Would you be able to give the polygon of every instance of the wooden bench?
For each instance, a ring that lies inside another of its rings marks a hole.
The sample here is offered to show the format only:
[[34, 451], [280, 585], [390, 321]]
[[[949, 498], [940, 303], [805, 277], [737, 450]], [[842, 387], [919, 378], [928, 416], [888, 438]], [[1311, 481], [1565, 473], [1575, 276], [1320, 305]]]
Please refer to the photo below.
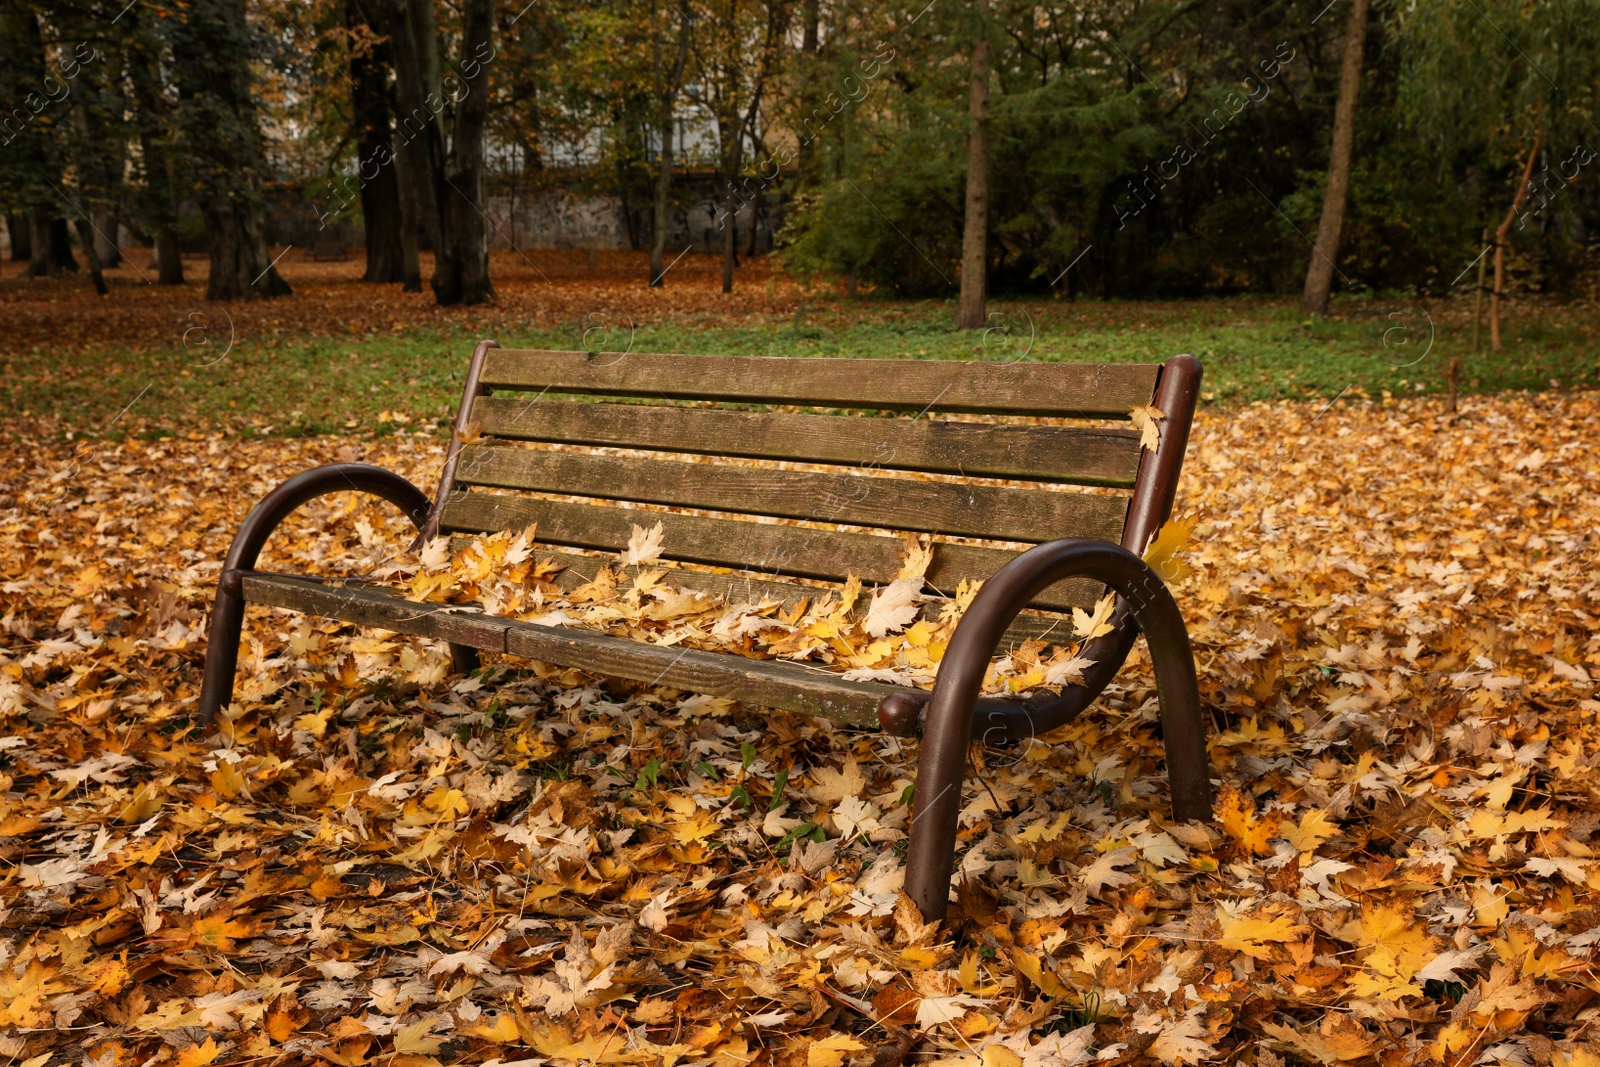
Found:
[[[504, 350], [488, 340], [475, 348], [435, 500], [395, 474], [368, 465], [342, 464], [309, 470], [278, 487], [247, 517], [223, 563], [198, 714], [207, 725], [231, 696], [245, 602], [269, 605], [450, 642], [457, 668], [470, 669], [484, 650], [921, 737], [906, 890], [929, 919], [945, 913], [965, 762], [971, 740], [1021, 739], [1053, 729], [1080, 713], [1112, 678], [1142, 630], [1154, 660], [1175, 819], [1210, 819], [1210, 786], [1194, 665], [1182, 618], [1165, 584], [1138, 556], [1170, 513], [1201, 375], [1197, 360], [1179, 355], [1161, 366], [737, 357]], [[412, 603], [388, 588], [255, 571], [255, 561], [270, 532], [297, 506], [319, 495], [350, 490], [374, 494], [396, 504], [419, 527], [418, 545], [431, 536], [521, 530], [536, 522], [539, 551], [560, 556], [567, 588], [588, 580], [605, 561], [573, 550], [621, 551], [635, 523], [661, 523], [675, 584], [743, 600], [795, 602], [853, 574], [870, 584], [893, 580], [909, 533], [935, 538], [927, 585], [949, 595], [963, 579], [985, 580], [946, 648], [934, 691], [848, 680], [815, 665], [653, 645], [593, 632], [498, 618], [457, 605]], [[1084, 682], [1024, 699], [978, 698], [994, 653], [1029, 637], [1071, 638], [1061, 613], [1092, 604], [1108, 586], [1119, 594], [1111, 633], [1090, 641]], [[1148, 403], [1163, 411], [1158, 448], [1142, 449], [1137, 432], [1102, 425]], [[638, 510], [623, 503], [664, 505], [687, 511]]]

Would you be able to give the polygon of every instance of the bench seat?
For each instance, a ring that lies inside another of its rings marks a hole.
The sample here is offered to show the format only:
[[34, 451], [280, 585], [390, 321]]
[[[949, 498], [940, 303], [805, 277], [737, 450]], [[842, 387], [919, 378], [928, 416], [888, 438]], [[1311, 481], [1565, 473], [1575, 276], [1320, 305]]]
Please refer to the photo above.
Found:
[[878, 683], [849, 681], [820, 665], [768, 659], [759, 660], [678, 646], [659, 646], [574, 627], [558, 627], [496, 617], [462, 605], [418, 603], [380, 585], [336, 583], [303, 576], [257, 573], [242, 579], [247, 601], [335, 619], [348, 623], [441, 640], [486, 651], [643, 682], [651, 685], [728, 698], [757, 706], [826, 717], [852, 725], [877, 728], [879, 706], [892, 694], [914, 694], [921, 690]]

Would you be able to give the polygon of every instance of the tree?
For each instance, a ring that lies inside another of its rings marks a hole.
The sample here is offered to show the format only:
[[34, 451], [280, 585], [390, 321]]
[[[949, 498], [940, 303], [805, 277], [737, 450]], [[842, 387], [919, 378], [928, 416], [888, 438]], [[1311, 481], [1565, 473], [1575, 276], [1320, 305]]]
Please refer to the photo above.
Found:
[[656, 287], [664, 285], [665, 244], [667, 236], [672, 174], [672, 143], [674, 135], [674, 105], [679, 94], [689, 53], [691, 17], [688, 0], [673, 0], [679, 15], [676, 54], [669, 66], [665, 58], [663, 25], [658, 13], [658, 0], [650, 0], [653, 87], [657, 109], [657, 136], [659, 140], [659, 156], [653, 203], [653, 230], [649, 271], [649, 286]]
[[[758, 151], [761, 146], [755, 134], [757, 116], [768, 84], [778, 68], [790, 13], [785, 0], [769, 0], [764, 9], [758, 4], [747, 5], [741, 0], [726, 0], [720, 10], [713, 6], [711, 17], [703, 19], [694, 39], [698, 73], [697, 101], [710, 110], [717, 128], [721, 209], [717, 217], [723, 252], [722, 291], [731, 294], [736, 257], [737, 214], [747, 201], [741, 193], [740, 182], [744, 170], [746, 141], [753, 141]], [[742, 191], [753, 193], [747, 179]]]
[[420, 291], [421, 283], [415, 225], [406, 226], [392, 144], [391, 107], [389, 76], [392, 65], [392, 46], [368, 17], [364, 0], [344, 0], [349, 53], [351, 109], [356, 155], [356, 180], [359, 184], [366, 262], [362, 281], [376, 283], [401, 283], [404, 291]]
[[[26, 277], [53, 277], [79, 269], [72, 254], [59, 186], [65, 166], [63, 124], [69, 115], [70, 84], [59, 61], [52, 67], [49, 47], [40, 24], [42, 14], [29, 3], [9, 3], [0, 8], [0, 42], [8, 61], [0, 65], [0, 89], [8, 110], [0, 112], [0, 186], [8, 202], [27, 218], [27, 244], [30, 254]], [[69, 55], [75, 73], [82, 60]]]
[[1301, 311], [1307, 314], [1326, 315], [1335, 265], [1339, 252], [1352, 166], [1356, 107], [1361, 83], [1363, 56], [1368, 24], [1369, 0], [1352, 0], [1345, 33], [1324, 202], [1301, 301]]
[[193, 0], [176, 11], [173, 50], [179, 96], [178, 117], [191, 193], [199, 205], [211, 250], [207, 299], [232, 300], [286, 295], [293, 291], [277, 271], [267, 249], [264, 227], [264, 162], [250, 59], [258, 50], [247, 23], [243, 0]]
[[[1406, 57], [1399, 99], [1405, 113], [1436, 148], [1442, 169], [1467, 158], [1512, 183], [1502, 202], [1507, 210], [1489, 209], [1496, 221], [1490, 317], [1491, 349], [1501, 351], [1501, 305], [1507, 294], [1507, 249], [1530, 193], [1540, 187], [1559, 189], [1577, 179], [1584, 166], [1579, 151], [1595, 154], [1587, 145], [1600, 86], [1600, 9], [1588, 4], [1521, 4], [1508, 0], [1482, 0], [1482, 4], [1460, 5], [1450, 0], [1417, 0], [1399, 13], [1397, 26]], [[1535, 167], [1542, 145], [1556, 146], [1559, 163], [1535, 180]]]
[[430, 285], [440, 306], [484, 303], [495, 296], [488, 272], [487, 219], [483, 209], [484, 130], [487, 113], [488, 67], [495, 57], [492, 41], [492, 0], [466, 0], [463, 6], [462, 51], [458, 69], [442, 77], [442, 55], [432, 0], [392, 0], [389, 11], [399, 109], [396, 136], [404, 145], [396, 154], [407, 174], [400, 181], [401, 197], [412, 197], [434, 252], [435, 266]]
[[988, 258], [989, 170], [989, 103], [990, 85], [988, 0], [975, 0], [977, 27], [971, 47], [968, 115], [969, 121], [967, 161], [965, 183], [965, 202], [957, 325], [961, 329], [983, 328], [986, 318], [986, 297]]
[[463, 53], [459, 78], [461, 97], [455, 100], [454, 126], [446, 159], [445, 184], [453, 195], [445, 198], [441, 213], [442, 247], [436, 250], [436, 269], [431, 283], [439, 305], [484, 303], [495, 296], [489, 276], [487, 219], [483, 206], [484, 129], [488, 105], [487, 65], [492, 59], [492, 0], [464, 0]]
[[138, 148], [142, 211], [151, 235], [156, 261], [157, 285], [182, 285], [184, 280], [181, 250], [177, 230], [179, 213], [173, 145], [174, 128], [172, 110], [166, 98], [160, 72], [167, 44], [157, 27], [164, 19], [148, 20], [138, 4], [123, 13], [128, 25], [127, 73], [133, 90], [133, 108]]

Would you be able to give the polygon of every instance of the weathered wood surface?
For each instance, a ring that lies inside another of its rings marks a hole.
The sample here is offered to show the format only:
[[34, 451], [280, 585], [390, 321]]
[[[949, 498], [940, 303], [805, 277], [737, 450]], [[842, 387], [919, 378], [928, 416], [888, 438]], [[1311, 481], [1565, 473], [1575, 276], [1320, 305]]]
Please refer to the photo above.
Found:
[[880, 468], [1123, 487], [1132, 486], [1140, 459], [1138, 435], [1132, 431], [1079, 427], [1033, 426], [945, 421], [931, 418], [867, 417], [739, 411], [659, 405], [558, 401], [537, 397], [481, 397], [472, 409], [484, 435], [491, 437]]
[[389, 630], [469, 644], [479, 648], [659, 686], [712, 695], [762, 707], [823, 716], [861, 726], [877, 726], [876, 711], [880, 700], [902, 687], [846, 681], [826, 669], [783, 661], [755, 660], [729, 654], [658, 645], [586, 631], [469, 614], [443, 605], [420, 604], [376, 587], [361, 585], [338, 587], [290, 575], [257, 574], [245, 578], [245, 594], [250, 601]]
[[[441, 513], [441, 529], [452, 532], [520, 531], [537, 523], [536, 540], [545, 544], [618, 552], [626, 548], [634, 525], [663, 527], [663, 556], [669, 559], [763, 573], [842, 582], [854, 573], [870, 584], [892, 581], [899, 569], [907, 545], [898, 537], [560, 501], [544, 500], [478, 491], [454, 494]], [[1003, 549], [936, 542], [926, 577], [933, 590], [952, 595], [963, 579], [986, 580], [1015, 554]], [[1034, 602], [1036, 607], [1063, 610], [1092, 603], [1103, 592], [1097, 582], [1075, 579], [1050, 587]]]
[[1156, 365], [1100, 364], [722, 356], [497, 349], [488, 351], [480, 380], [485, 386], [586, 394], [877, 409], [1126, 418], [1132, 406], [1150, 404], [1159, 370]]
[[301, 576], [257, 572], [243, 578], [244, 596], [250, 602], [325, 616], [360, 625], [379, 627], [395, 632], [431, 637], [488, 651], [504, 652], [507, 620], [462, 606], [411, 601], [392, 591], [366, 584], [337, 585], [325, 580]]
[[511, 655], [632, 679], [650, 685], [686, 690], [764, 707], [826, 717], [856, 725], [877, 728], [877, 707], [883, 698], [904, 688], [885, 684], [847, 681], [822, 668], [778, 660], [754, 660], [731, 654], [645, 644], [634, 640], [527, 623], [512, 623], [507, 632], [507, 650]]
[[1037, 542], [1065, 537], [1087, 537], [1116, 542], [1121, 536], [1129, 501], [1122, 496], [748, 466], [625, 457], [476, 444], [462, 450], [457, 471], [458, 483], [547, 492], [747, 514], [1001, 540]]

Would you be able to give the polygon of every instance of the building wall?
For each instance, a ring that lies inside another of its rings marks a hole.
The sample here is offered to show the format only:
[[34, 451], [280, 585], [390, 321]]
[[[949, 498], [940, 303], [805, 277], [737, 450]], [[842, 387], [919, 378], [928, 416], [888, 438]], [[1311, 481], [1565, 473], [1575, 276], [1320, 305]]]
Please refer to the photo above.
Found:
[[[650, 205], [625, 205], [619, 196], [582, 196], [564, 191], [541, 191], [530, 196], [490, 195], [486, 211], [493, 223], [490, 234], [491, 247], [627, 249], [636, 241], [640, 249], [649, 248], [654, 212]], [[697, 251], [710, 251], [721, 247], [722, 236], [717, 222], [720, 212], [708, 192], [671, 209], [667, 246], [673, 255], [687, 247]], [[758, 223], [757, 250], [770, 251], [774, 229], [782, 223], [782, 204], [764, 196]], [[747, 247], [749, 228], [756, 217], [754, 204], [746, 204], [736, 215], [736, 235], [741, 253]], [[631, 239], [628, 211], [633, 214]]]

